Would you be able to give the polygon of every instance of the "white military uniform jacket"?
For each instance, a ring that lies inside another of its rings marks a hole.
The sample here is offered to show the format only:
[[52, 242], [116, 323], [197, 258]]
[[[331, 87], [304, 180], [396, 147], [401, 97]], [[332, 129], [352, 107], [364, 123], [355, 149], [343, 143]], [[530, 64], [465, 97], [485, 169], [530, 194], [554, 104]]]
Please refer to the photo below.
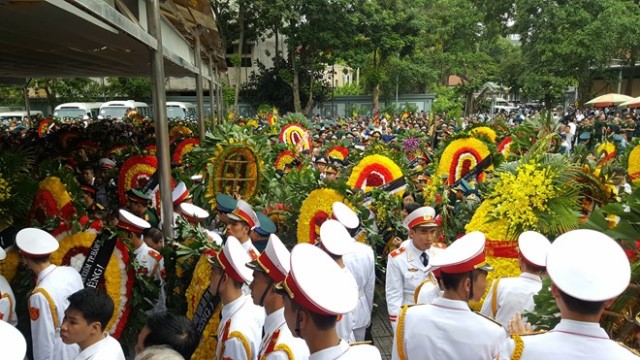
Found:
[[18, 322], [17, 314], [15, 312], [16, 299], [10, 285], [6, 279], [0, 274], [0, 321], [4, 321], [14, 326], [17, 326]]
[[440, 297], [442, 293], [435, 276], [432, 272], [429, 272], [426, 279], [415, 289], [414, 298], [415, 304], [430, 304], [436, 299]]
[[[348, 313], [339, 316], [336, 325], [336, 330], [339, 338], [346, 341], [350, 343], [355, 341], [355, 336], [353, 331], [355, 322], [355, 309]], [[345, 276], [353, 276], [348, 268], [344, 267], [342, 270]]]
[[125, 360], [122, 348], [119, 342], [107, 334], [104, 339], [86, 348], [78, 354], [74, 360]]
[[226, 359], [239, 360], [257, 360], [261, 338], [262, 329], [265, 319], [265, 313], [263, 308], [254, 304], [250, 295], [242, 295], [237, 299], [228, 304], [224, 305], [221, 311], [221, 319], [218, 330], [218, 340], [215, 359], [220, 360]]
[[164, 260], [161, 254], [157, 251], [153, 249], [143, 242], [143, 244], [137, 249], [134, 252], [137, 261], [146, 271], [146, 275], [156, 281], [160, 281], [159, 295], [158, 300], [151, 311], [151, 313], [157, 313], [166, 311], [166, 294], [164, 288], [164, 281], [165, 273]]
[[[640, 358], [629, 350], [610, 339], [604, 329], [597, 323], [586, 322], [563, 319], [553, 330], [542, 334], [521, 336], [524, 346], [520, 359], [573, 359], [588, 360], [605, 359], [609, 360], [630, 359], [636, 360]], [[509, 339], [499, 359], [511, 359], [515, 360], [518, 358], [512, 356], [515, 346], [514, 340]]]
[[[386, 281], [386, 298], [389, 318], [395, 330], [397, 317], [403, 305], [414, 304], [414, 296], [415, 290], [426, 278], [428, 273], [425, 272], [425, 267], [420, 258], [422, 252], [415, 247], [412, 241], [407, 241], [406, 246], [402, 246], [389, 254], [387, 262]], [[438, 244], [434, 243], [431, 248], [425, 251], [429, 257], [436, 255], [441, 249]]]
[[33, 360], [65, 360], [72, 359], [79, 353], [79, 347], [75, 345], [65, 345], [59, 336], [60, 327], [65, 316], [64, 312], [68, 305], [68, 296], [84, 288], [80, 274], [72, 267], [50, 265], [38, 275], [36, 286], [29, 298], [29, 313], [31, 321], [31, 329], [33, 348]]
[[310, 355], [309, 360], [338, 360], [336, 359], [345, 360], [380, 360], [381, 356], [377, 348], [371, 345], [357, 345], [351, 346], [342, 339], [338, 345], [324, 349]]
[[446, 299], [441, 297], [429, 305], [417, 305], [409, 307], [399, 315], [397, 328], [392, 351], [392, 360], [436, 359], [441, 360], [457, 360], [461, 359], [470, 360], [481, 360], [496, 359], [499, 355], [502, 347], [507, 338], [506, 331], [497, 323], [471, 311], [467, 303], [463, 301]]
[[309, 357], [309, 350], [304, 340], [299, 338], [294, 337], [287, 325], [284, 315], [284, 307], [266, 316], [264, 327], [264, 332], [265, 336], [263, 337], [258, 356], [258, 360], [307, 360]]
[[[373, 307], [373, 302], [375, 283], [375, 256], [372, 247], [357, 241], [354, 246], [354, 251], [343, 256], [343, 260], [347, 269], [351, 272], [355, 279], [358, 286], [359, 294], [359, 298], [357, 306], [354, 311], [354, 323], [353, 327], [357, 342], [364, 340], [364, 330], [371, 324], [371, 315]], [[361, 333], [361, 339], [356, 333]]]
[[[517, 312], [531, 311], [535, 308], [535, 303], [533, 297], [542, 289], [542, 280], [540, 276], [524, 272], [519, 277], [505, 278], [494, 281], [489, 289], [481, 310], [482, 314], [494, 319], [506, 328], [509, 322]], [[496, 293], [495, 308], [495, 314], [493, 308], [494, 304], [494, 300]]]

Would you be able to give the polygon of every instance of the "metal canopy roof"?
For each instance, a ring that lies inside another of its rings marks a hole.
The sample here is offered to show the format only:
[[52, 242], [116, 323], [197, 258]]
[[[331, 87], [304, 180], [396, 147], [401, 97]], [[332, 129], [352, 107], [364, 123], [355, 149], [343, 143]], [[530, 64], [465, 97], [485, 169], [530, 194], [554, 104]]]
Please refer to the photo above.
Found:
[[[149, 49], [157, 46], [156, 39], [150, 36], [142, 26], [117, 11], [115, 7], [102, 0], [5, 0], [0, 0], [0, 73], [0, 77], [13, 78], [44, 77], [127, 76], [141, 76], [150, 75], [150, 56]], [[173, 27], [176, 21], [165, 18], [163, 26], [163, 38], [165, 58], [165, 75], [178, 77], [193, 76], [196, 71], [192, 43], [181, 35], [188, 29]], [[206, 44], [210, 46], [220, 43], [216, 32], [214, 38]], [[164, 35], [165, 27], [175, 30]], [[208, 70], [203, 70], [204, 77], [209, 77]], [[215, 49], [214, 56], [220, 49]]]

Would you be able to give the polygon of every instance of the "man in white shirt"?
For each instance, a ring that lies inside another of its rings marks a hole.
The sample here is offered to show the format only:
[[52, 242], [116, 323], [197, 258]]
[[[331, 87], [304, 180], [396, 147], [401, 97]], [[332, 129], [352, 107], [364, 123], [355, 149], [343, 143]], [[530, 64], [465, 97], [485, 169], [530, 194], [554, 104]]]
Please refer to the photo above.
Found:
[[[499, 359], [581, 359], [585, 360], [608, 359], [639, 359], [639, 357], [613, 340], [609, 336], [599, 323], [605, 309], [612, 304], [616, 297], [627, 289], [631, 276], [629, 261], [620, 245], [614, 240], [605, 234], [592, 230], [581, 229], [568, 232], [556, 238], [549, 248], [546, 264], [547, 271], [552, 281], [551, 292], [559, 308], [561, 320], [551, 331], [541, 334], [524, 336], [514, 335], [505, 345]], [[516, 330], [511, 326], [511, 334]]]
[[243, 295], [243, 285], [253, 282], [253, 271], [245, 265], [252, 260], [238, 240], [234, 236], [229, 236], [222, 250], [209, 257], [209, 261], [212, 265], [211, 280], [209, 291], [214, 295], [219, 295], [223, 305], [218, 331], [218, 340], [214, 359], [256, 360], [261, 341], [261, 332], [265, 319], [265, 312], [263, 308], [254, 304], [251, 295]]
[[253, 269], [253, 280], [250, 286], [252, 299], [255, 305], [263, 306], [267, 315], [264, 324], [262, 341], [258, 355], [258, 359], [271, 360], [306, 360], [309, 356], [309, 350], [305, 342], [301, 339], [294, 337], [287, 326], [284, 316], [284, 298], [273, 291], [276, 284], [284, 280], [290, 269], [290, 252], [276, 235], [271, 234], [267, 244], [259, 258], [247, 264], [248, 268]]
[[109, 335], [106, 331], [106, 327], [114, 312], [114, 305], [112, 299], [105, 293], [92, 288], [86, 288], [75, 293], [68, 297], [69, 305], [65, 311], [65, 316], [61, 328], [60, 337], [65, 344], [77, 344], [80, 348], [80, 352], [74, 360], [121, 360], [125, 359], [120, 343]]
[[486, 316], [496, 320], [506, 328], [515, 314], [533, 310], [535, 306], [534, 296], [538, 294], [542, 287], [542, 274], [545, 270], [546, 257], [550, 242], [545, 236], [534, 231], [526, 231], [521, 234], [518, 240], [519, 255], [518, 262], [522, 274], [518, 277], [498, 279], [493, 282], [482, 306], [481, 313]]
[[78, 345], [65, 345], [59, 337], [60, 328], [68, 302], [68, 296], [84, 288], [80, 274], [75, 269], [65, 266], [57, 266], [50, 263], [50, 254], [56, 251], [59, 246], [58, 241], [51, 235], [41, 229], [27, 228], [18, 232], [16, 236], [16, 244], [27, 266], [36, 276], [36, 285], [29, 298], [29, 314], [31, 322], [31, 339], [33, 347], [33, 360], [64, 360], [73, 359], [78, 353]]
[[[8, 323], [16, 327], [18, 323], [18, 318], [15, 311], [16, 299], [11, 287], [8, 281], [0, 273], [0, 320]], [[0, 248], [0, 261], [2, 261], [6, 258], [6, 254], [4, 249]]]

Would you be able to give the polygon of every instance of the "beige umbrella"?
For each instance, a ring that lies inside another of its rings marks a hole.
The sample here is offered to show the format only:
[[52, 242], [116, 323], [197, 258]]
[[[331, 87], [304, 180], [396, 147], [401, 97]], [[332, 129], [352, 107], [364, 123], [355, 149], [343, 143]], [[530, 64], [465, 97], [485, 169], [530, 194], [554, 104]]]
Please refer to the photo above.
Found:
[[619, 107], [624, 108], [636, 108], [640, 107], [640, 97], [637, 97], [625, 102], [620, 104]]
[[585, 103], [585, 105], [590, 105], [597, 108], [612, 106], [616, 106], [628, 101], [633, 100], [633, 98], [629, 96], [621, 94], [613, 93], [603, 95], [599, 96]]

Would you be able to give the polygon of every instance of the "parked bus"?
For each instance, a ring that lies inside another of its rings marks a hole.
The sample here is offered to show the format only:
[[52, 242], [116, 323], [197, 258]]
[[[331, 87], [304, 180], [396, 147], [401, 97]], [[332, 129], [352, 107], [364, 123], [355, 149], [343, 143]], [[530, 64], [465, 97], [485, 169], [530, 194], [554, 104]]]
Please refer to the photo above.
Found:
[[66, 103], [57, 106], [54, 110], [53, 114], [55, 118], [63, 119], [67, 118], [74, 119], [84, 119], [85, 115], [91, 119], [97, 119], [100, 112], [100, 108], [103, 103]]
[[[10, 112], [4, 112], [0, 113], [0, 122], [9, 121], [13, 120], [14, 119], [18, 120], [21, 122], [26, 116], [27, 118], [27, 112], [25, 111], [12, 111]], [[30, 110], [31, 119], [33, 119], [39, 116], [43, 116], [43, 113], [41, 111], [33, 110], [31, 112]]]
[[149, 107], [146, 103], [133, 101], [134, 100], [123, 100], [119, 101], [111, 101], [104, 103], [100, 106], [100, 112], [98, 118], [100, 119], [115, 118], [122, 119], [127, 113], [130, 109], [135, 108], [138, 114], [144, 117], [151, 116], [151, 111]]
[[194, 104], [186, 102], [166, 102], [167, 119], [193, 120], [196, 120], [197, 118], [196, 106]]

